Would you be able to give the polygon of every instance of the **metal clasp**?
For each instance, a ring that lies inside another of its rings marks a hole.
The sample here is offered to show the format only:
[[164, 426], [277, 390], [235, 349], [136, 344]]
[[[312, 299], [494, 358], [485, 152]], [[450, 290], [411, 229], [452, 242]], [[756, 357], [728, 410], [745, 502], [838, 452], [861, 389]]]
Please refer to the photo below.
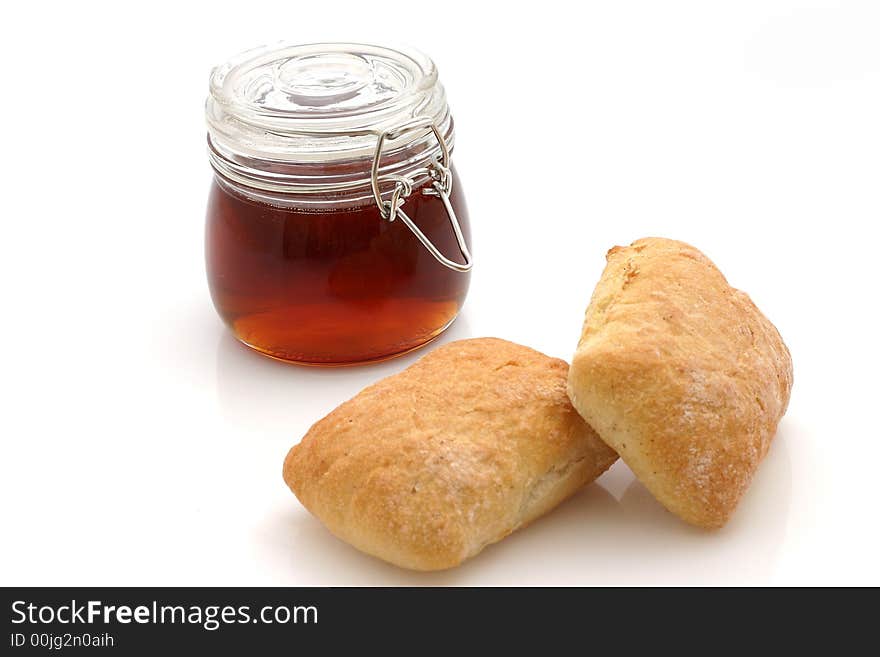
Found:
[[[450, 169], [450, 154], [446, 143], [438, 128], [430, 118], [425, 117], [413, 120], [379, 134], [371, 169], [371, 183], [373, 195], [383, 219], [393, 222], [399, 217], [421, 243], [436, 260], [448, 268], [460, 272], [469, 272], [472, 267], [472, 259], [456, 215], [449, 199], [452, 187], [452, 177]], [[406, 198], [413, 192], [413, 179], [402, 176], [379, 176], [380, 161], [385, 140], [392, 140], [410, 132], [427, 128], [432, 131], [440, 146], [440, 159], [433, 157], [426, 171], [432, 180], [431, 187], [422, 190], [424, 195], [438, 196], [443, 204], [451, 224], [460, 250], [465, 262], [461, 264], [445, 257], [402, 209]], [[383, 201], [379, 183], [383, 182], [394, 182], [395, 186], [389, 201]]]

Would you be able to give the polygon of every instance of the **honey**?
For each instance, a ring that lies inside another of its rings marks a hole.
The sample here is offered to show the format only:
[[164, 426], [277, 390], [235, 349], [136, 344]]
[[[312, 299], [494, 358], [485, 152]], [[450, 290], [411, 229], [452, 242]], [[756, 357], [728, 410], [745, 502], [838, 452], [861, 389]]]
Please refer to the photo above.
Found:
[[461, 183], [451, 162], [455, 138], [454, 122], [433, 62], [421, 53], [360, 44], [279, 45], [245, 52], [212, 71], [206, 111], [209, 159], [214, 170], [206, 217], [206, 262], [209, 287], [217, 312], [241, 342], [268, 356], [294, 363], [331, 366], [383, 360], [426, 344], [450, 325], [463, 305], [471, 277], [470, 228]]
[[[305, 211], [274, 206], [249, 199], [221, 181], [214, 180], [209, 199], [206, 236], [207, 269], [212, 297], [218, 313], [242, 342], [270, 356], [305, 364], [333, 365], [379, 360], [411, 350], [437, 337], [456, 316], [466, 296], [471, 274], [454, 271], [436, 262], [401, 221], [387, 222], [373, 204], [332, 211]], [[405, 206], [408, 215], [442, 252], [452, 254], [458, 249], [442, 204], [435, 198], [414, 192]], [[467, 212], [455, 177], [450, 200], [466, 238], [470, 242]]]

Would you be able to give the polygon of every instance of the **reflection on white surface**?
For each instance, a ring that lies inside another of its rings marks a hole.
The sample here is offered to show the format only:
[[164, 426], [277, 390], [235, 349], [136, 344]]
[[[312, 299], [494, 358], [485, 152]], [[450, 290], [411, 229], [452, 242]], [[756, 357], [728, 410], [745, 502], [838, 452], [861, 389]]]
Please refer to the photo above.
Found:
[[[441, 344], [470, 336], [467, 318], [463, 312], [449, 328], [431, 344], [403, 356], [379, 363], [361, 366], [321, 368], [289, 364], [266, 357], [238, 342], [229, 331], [223, 331], [217, 344], [216, 361], [217, 394], [221, 412], [226, 420], [256, 433], [281, 430], [290, 434], [299, 430], [304, 433], [311, 424], [373, 382], [402, 370], [432, 349]], [[304, 424], [304, 418], [311, 418], [308, 424]]]

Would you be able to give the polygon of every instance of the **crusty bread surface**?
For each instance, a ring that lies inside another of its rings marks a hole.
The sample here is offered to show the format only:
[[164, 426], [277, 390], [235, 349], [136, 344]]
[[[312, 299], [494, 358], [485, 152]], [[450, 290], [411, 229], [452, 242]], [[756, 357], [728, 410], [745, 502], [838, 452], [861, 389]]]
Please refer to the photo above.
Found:
[[605, 471], [617, 458], [573, 409], [566, 392], [568, 364], [525, 347], [495, 338], [461, 340], [439, 347], [400, 373], [373, 384], [314, 424], [300, 443], [290, 450], [284, 462], [283, 477], [300, 502], [336, 535], [362, 551], [402, 567], [423, 571], [453, 567], [543, 514]]
[[649, 237], [607, 252], [607, 265], [587, 307], [581, 338], [570, 369], [568, 391], [574, 406], [609, 446], [616, 450], [638, 478], [665, 507], [689, 523], [714, 529], [726, 523], [749, 485], [770, 444], [788, 404], [793, 378], [791, 356], [774, 325], [761, 313], [746, 294], [729, 286], [724, 276], [704, 254], [686, 243]]

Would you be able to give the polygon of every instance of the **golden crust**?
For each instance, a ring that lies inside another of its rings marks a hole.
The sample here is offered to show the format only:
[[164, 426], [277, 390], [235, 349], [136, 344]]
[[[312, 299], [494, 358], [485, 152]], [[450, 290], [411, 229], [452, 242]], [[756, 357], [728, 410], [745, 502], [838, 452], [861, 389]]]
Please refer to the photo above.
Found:
[[494, 338], [457, 341], [438, 348], [402, 372], [370, 386], [320, 420], [288, 454], [283, 469], [284, 480], [306, 508], [320, 519], [335, 535], [367, 553], [408, 569], [425, 570], [451, 568], [546, 512], [607, 469], [617, 458], [573, 409], [566, 393], [567, 364], [525, 347]]
[[709, 528], [720, 527], [728, 520], [762, 460], [788, 404], [793, 379], [791, 357], [776, 328], [761, 313], [746, 294], [730, 287], [722, 274], [707, 257], [689, 244], [660, 238], [648, 238], [608, 251], [606, 267], [587, 309], [581, 337], [569, 374], [569, 394], [575, 407], [606, 443], [615, 449], [639, 479], [665, 507], [689, 523]]

